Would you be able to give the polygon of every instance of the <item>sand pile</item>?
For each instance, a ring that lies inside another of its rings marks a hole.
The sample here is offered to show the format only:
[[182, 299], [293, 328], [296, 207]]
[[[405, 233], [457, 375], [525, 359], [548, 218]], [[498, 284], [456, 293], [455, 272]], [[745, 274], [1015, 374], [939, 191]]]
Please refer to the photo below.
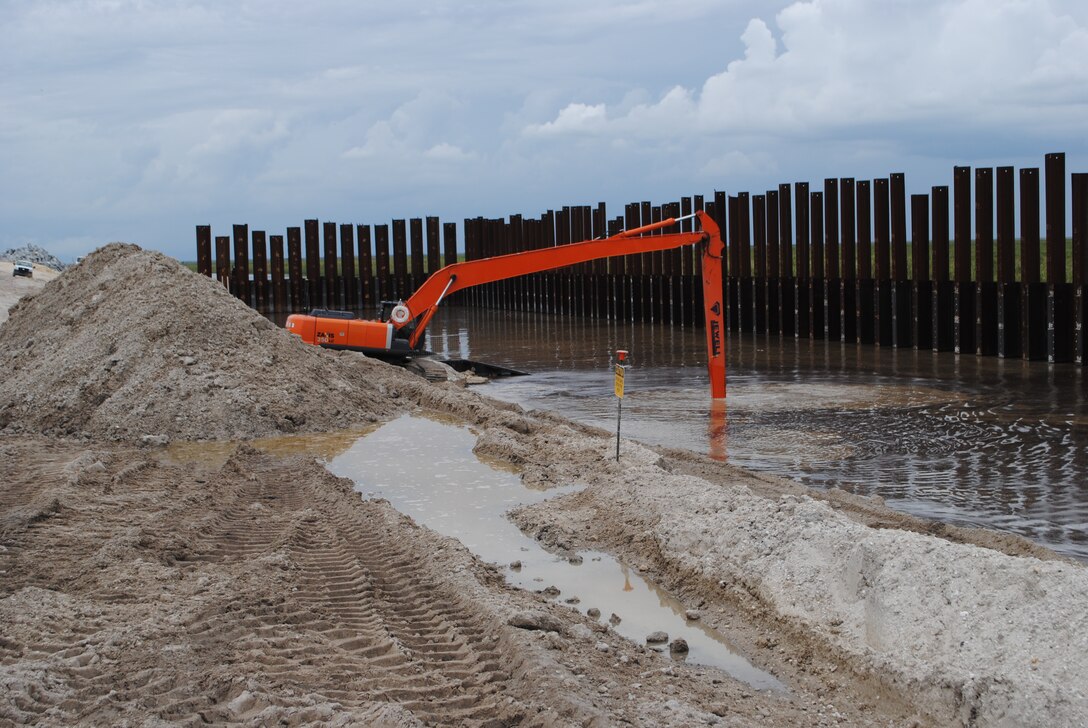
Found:
[[396, 368], [352, 353], [335, 353], [308, 346], [242, 304], [211, 279], [195, 274], [167, 256], [126, 244], [111, 244], [90, 255], [80, 264], [12, 308], [0, 336], [0, 430], [113, 439], [218, 439], [255, 437], [287, 432], [332, 430], [367, 423], [397, 411], [402, 393], [416, 385], [411, 376]]
[[893, 528], [870, 528], [805, 495], [758, 496], [749, 486], [751, 475], [725, 468], [719, 481], [674, 472], [677, 468], [650, 449], [628, 442], [622, 463], [612, 460], [612, 440], [556, 428], [527, 439], [492, 430], [482, 435], [477, 452], [518, 462], [533, 484], [584, 482], [586, 490], [523, 509], [516, 521], [543, 540], [568, 549], [608, 543], [629, 563], [652, 563], [663, 580], [712, 600], [724, 597], [802, 633], [819, 654], [838, 654], [857, 672], [874, 676], [900, 694], [912, 695], [938, 724], [972, 726], [1079, 726], [1088, 724], [1088, 572], [1079, 564], [1020, 557]]

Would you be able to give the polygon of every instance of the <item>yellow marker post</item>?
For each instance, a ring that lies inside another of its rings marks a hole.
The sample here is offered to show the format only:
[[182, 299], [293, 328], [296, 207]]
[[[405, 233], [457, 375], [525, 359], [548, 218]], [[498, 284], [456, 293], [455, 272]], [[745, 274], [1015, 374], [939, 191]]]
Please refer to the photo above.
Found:
[[615, 366], [614, 391], [617, 398], [617, 428], [616, 451], [616, 460], [619, 461], [620, 441], [620, 434], [622, 407], [622, 400], [624, 396], [624, 386], [625, 372], [627, 368], [626, 362], [628, 354], [628, 350], [616, 350], [617, 362]]

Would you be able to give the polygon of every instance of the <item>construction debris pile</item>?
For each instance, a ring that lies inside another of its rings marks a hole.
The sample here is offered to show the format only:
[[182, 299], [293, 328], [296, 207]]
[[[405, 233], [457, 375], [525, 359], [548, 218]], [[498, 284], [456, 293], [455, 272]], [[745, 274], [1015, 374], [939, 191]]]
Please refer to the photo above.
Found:
[[28, 261], [32, 263], [44, 265], [57, 271], [63, 271], [68, 267], [54, 255], [47, 250], [33, 243], [29, 243], [20, 247], [8, 249], [0, 253], [0, 261], [14, 262], [19, 261]]

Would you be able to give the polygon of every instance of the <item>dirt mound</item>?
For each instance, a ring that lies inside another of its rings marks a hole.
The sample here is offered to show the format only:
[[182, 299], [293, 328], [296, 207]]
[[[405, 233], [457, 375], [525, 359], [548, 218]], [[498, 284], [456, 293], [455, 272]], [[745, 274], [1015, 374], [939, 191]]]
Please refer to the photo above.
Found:
[[413, 389], [412, 377], [399, 369], [352, 353], [335, 353], [308, 346], [242, 304], [211, 279], [195, 274], [167, 256], [126, 244], [110, 244], [12, 308], [9, 319], [0, 329], [0, 430], [113, 439], [235, 439], [302, 431], [320, 431], [355, 426], [388, 416], [400, 408], [401, 390]]

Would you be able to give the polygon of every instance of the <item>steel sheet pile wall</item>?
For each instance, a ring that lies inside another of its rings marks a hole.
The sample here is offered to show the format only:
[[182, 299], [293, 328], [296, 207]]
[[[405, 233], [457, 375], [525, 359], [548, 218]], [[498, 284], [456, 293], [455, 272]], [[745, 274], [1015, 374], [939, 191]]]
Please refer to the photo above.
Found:
[[[801, 181], [757, 194], [715, 192], [711, 199], [697, 195], [659, 206], [645, 200], [624, 205], [623, 214], [609, 219], [604, 203], [545, 211], [540, 217], [470, 218], [463, 221], [465, 260], [570, 244], [704, 209], [720, 224], [727, 241], [725, 290], [728, 326], [732, 331], [1082, 364], [1088, 363], [1088, 174], [1071, 174], [1072, 239], [1066, 240], [1067, 179], [1064, 154], [1047, 154], [1041, 180], [1039, 169], [955, 167], [951, 186], [933, 186], [928, 194], [908, 194], [904, 174], [869, 180], [827, 178], [818, 190]], [[429, 217], [372, 226], [306, 220], [302, 228], [287, 228], [286, 271], [282, 236], [249, 231], [248, 225], [234, 225], [232, 237], [213, 236], [209, 225], [196, 227], [198, 271], [221, 280], [235, 295], [261, 311], [279, 313], [321, 307], [373, 311], [379, 301], [407, 298], [432, 272], [457, 260], [457, 225]], [[600, 260], [458, 292], [449, 304], [687, 326], [701, 323], [700, 265], [696, 250], [683, 249]], [[682, 221], [674, 230], [690, 230], [691, 221]]]

